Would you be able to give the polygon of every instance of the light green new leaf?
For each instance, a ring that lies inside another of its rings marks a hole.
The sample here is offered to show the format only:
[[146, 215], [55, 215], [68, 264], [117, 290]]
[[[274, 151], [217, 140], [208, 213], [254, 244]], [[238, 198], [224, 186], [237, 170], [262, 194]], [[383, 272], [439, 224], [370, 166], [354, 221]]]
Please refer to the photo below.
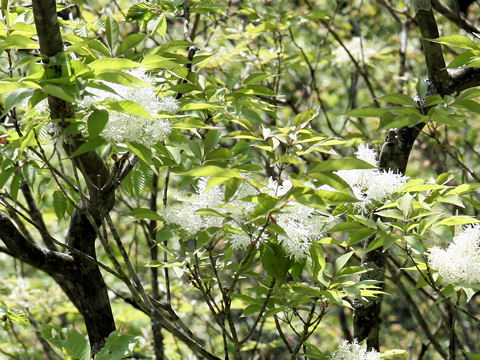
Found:
[[119, 25], [111, 14], [107, 17], [105, 24], [105, 32], [107, 43], [113, 55], [113, 53], [118, 41], [119, 33]]
[[468, 224], [476, 223], [480, 223], [480, 220], [477, 219], [469, 216], [458, 215], [460, 216], [452, 216], [448, 218], [446, 218], [438, 222], [437, 225], [443, 225], [452, 226]]
[[139, 104], [136, 102], [129, 100], [120, 100], [108, 104], [108, 107], [113, 110], [125, 113], [131, 115], [143, 116], [148, 118], [152, 118], [152, 115]]
[[201, 102], [190, 102], [186, 104], [181, 108], [181, 111], [196, 110], [217, 110], [219, 111], [225, 108], [223, 106], [209, 103]]
[[339, 257], [335, 260], [335, 272], [338, 273], [345, 265], [354, 253], [354, 251], [351, 251]]
[[394, 93], [396, 94], [390, 94], [379, 98], [379, 100], [382, 100], [390, 103], [402, 105], [406, 105], [414, 107], [417, 107], [418, 105], [414, 100], [407, 96], [403, 94], [399, 93]]
[[104, 128], [108, 121], [109, 116], [108, 111], [104, 110], [94, 110], [90, 116], [88, 118], [87, 122], [88, 128], [88, 132], [91, 138], [94, 138], [98, 136]]
[[71, 95], [74, 94], [74, 90], [75, 90], [73, 86], [66, 85], [58, 86], [60, 85], [48, 84], [43, 84], [42, 89], [49, 95], [51, 95], [63, 100], [73, 103], [76, 102], [75, 98]]
[[311, 121], [315, 119], [319, 114], [319, 109], [317, 110], [308, 110], [304, 112], [300, 113], [296, 115], [293, 121], [293, 126], [298, 127], [303, 127]]
[[185, 172], [179, 173], [178, 175], [186, 176], [199, 177], [217, 177], [234, 178], [243, 179], [243, 177], [238, 170], [234, 169], [217, 167], [219, 166], [208, 165], [208, 166], [197, 167]]
[[120, 70], [137, 68], [141, 66], [140, 63], [124, 58], [103, 58], [94, 61], [88, 64], [89, 67], [97, 73], [100, 73], [104, 71]]
[[28, 37], [18, 34], [12, 34], [5, 39], [6, 40], [0, 41], [0, 49], [38, 49], [39, 45], [37, 41], [32, 40]]
[[138, 45], [144, 39], [146, 35], [144, 34], [129, 34], [125, 39], [120, 46], [117, 52], [120, 55], [124, 53]]
[[339, 159], [331, 159], [319, 162], [314, 162], [312, 166], [310, 167], [309, 171], [313, 173], [329, 172], [338, 170], [361, 169], [371, 169], [376, 167], [371, 164], [359, 159], [351, 157], [347, 157]]
[[387, 110], [381, 108], [371, 107], [366, 107], [362, 108], [356, 109], [350, 111], [345, 115], [348, 115], [358, 117], [380, 117], [384, 115], [387, 111]]
[[476, 42], [469, 38], [465, 36], [461, 35], [448, 35], [450, 36], [446, 36], [435, 39], [427, 39], [427, 40], [445, 45], [470, 50], [480, 50], [479, 46]]
[[254, 83], [263, 81], [272, 77], [273, 77], [273, 75], [262, 73], [252, 73], [242, 82], [246, 85], [248, 85]]
[[313, 242], [309, 250], [310, 252], [312, 263], [312, 274], [314, 279], [317, 279], [319, 274], [321, 274], [324, 268], [325, 268], [326, 262], [325, 256], [323, 248], [321, 244], [317, 242]]
[[137, 208], [125, 214], [125, 215], [130, 216], [132, 216], [138, 219], [145, 219], [162, 221], [163, 219], [162, 217], [157, 214], [157, 213], [150, 209], [144, 208]]

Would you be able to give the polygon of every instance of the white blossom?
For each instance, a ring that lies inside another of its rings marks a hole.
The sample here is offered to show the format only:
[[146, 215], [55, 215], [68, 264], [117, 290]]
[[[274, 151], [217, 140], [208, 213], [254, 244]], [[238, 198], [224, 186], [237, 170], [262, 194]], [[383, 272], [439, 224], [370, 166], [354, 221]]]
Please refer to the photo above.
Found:
[[360, 144], [357, 150], [355, 153], [358, 159], [362, 160], [369, 163], [374, 166], [378, 166], [377, 155], [376, 151], [373, 149], [369, 149], [368, 145], [362, 144]]
[[466, 285], [480, 284], [480, 225], [474, 225], [463, 228], [465, 229], [453, 238], [453, 242], [445, 249], [436, 247], [431, 248], [428, 256], [428, 260], [431, 267], [438, 272], [446, 284], [468, 284]]
[[279, 235], [278, 239], [280, 243], [285, 250], [288, 256], [298, 261], [307, 257], [312, 241], [320, 238], [323, 234], [323, 230], [326, 223], [327, 217], [317, 214], [313, 208], [294, 202], [290, 202], [288, 207], [280, 213], [275, 216], [277, 224], [285, 231], [286, 235]]
[[142, 144], [148, 147], [152, 146], [156, 143], [165, 139], [171, 133], [171, 127], [169, 121], [158, 116], [159, 111], [176, 113], [179, 109], [178, 101], [174, 98], [169, 96], [159, 99], [155, 92], [154, 83], [154, 79], [147, 74], [143, 69], [127, 70], [127, 73], [137, 78], [148, 85], [146, 86], [137, 84], [133, 87], [104, 81], [103, 84], [111, 88], [115, 93], [96, 88], [88, 88], [91, 95], [84, 97], [81, 105], [86, 108], [90, 108], [101, 102], [110, 102], [122, 100], [129, 100], [138, 103], [150, 114], [151, 118], [145, 116], [131, 115], [111, 110], [109, 113], [109, 121], [100, 135], [108, 141], [117, 142], [133, 142]]
[[281, 197], [287, 193], [293, 186], [291, 181], [287, 179], [281, 180], [280, 184], [277, 180], [275, 180], [271, 177], [270, 176], [268, 185], [265, 190], [268, 194], [272, 196]]
[[351, 343], [345, 340], [330, 357], [333, 360], [379, 360], [381, 359], [380, 355], [382, 354], [374, 350], [368, 351], [367, 352], [366, 345], [362, 345], [358, 343], [356, 339]]
[[236, 250], [241, 249], [245, 249], [252, 243], [252, 239], [247, 235], [245, 234], [231, 233], [228, 235], [230, 246]]
[[202, 209], [212, 209], [216, 210], [222, 202], [223, 197], [223, 193], [218, 185], [206, 190], [208, 178], [199, 178], [197, 193], [188, 198], [184, 198], [181, 206], [172, 209], [167, 211], [166, 216], [167, 222], [176, 224], [191, 234], [194, 234], [203, 229], [211, 227], [221, 227], [223, 219], [221, 217], [213, 216], [205, 216], [197, 213], [196, 211]]
[[[222, 214], [228, 215], [232, 220], [230, 224], [233, 231], [227, 233], [226, 236], [231, 247], [235, 249], [245, 249], [255, 241], [257, 245], [268, 240], [270, 235], [261, 227], [251, 227], [247, 234], [240, 226], [248, 221], [250, 213], [259, 205], [242, 199], [247, 196], [256, 195], [260, 192], [246, 181], [238, 190], [236, 198], [230, 200], [228, 204], [223, 203], [224, 193], [219, 184], [210, 189], [206, 190], [208, 178], [201, 178], [197, 185], [198, 189], [196, 194], [182, 200], [182, 204], [167, 211], [166, 218], [167, 222], [177, 224], [189, 233], [194, 234], [203, 229], [214, 226], [221, 227], [224, 221], [224, 217], [200, 215], [196, 211], [200, 209], [212, 209]], [[325, 225], [331, 218], [318, 214], [315, 209], [298, 203], [294, 201], [288, 201], [288, 203], [281, 211], [272, 214], [275, 222], [284, 230], [285, 234], [278, 235], [278, 241], [285, 250], [288, 256], [298, 261], [308, 256], [311, 243], [322, 236]], [[267, 186], [261, 190], [275, 196], [284, 196], [292, 187], [291, 180], [285, 179], [280, 186], [271, 177]]]
[[[391, 170], [385, 171], [376, 168], [372, 169], [361, 169], [341, 170], [334, 172], [349, 184], [355, 196], [360, 202], [353, 204], [364, 212], [372, 201], [383, 201], [399, 190], [406, 182], [409, 177], [395, 173]], [[357, 158], [375, 166], [379, 165], [376, 159], [376, 152], [361, 143], [356, 154]]]

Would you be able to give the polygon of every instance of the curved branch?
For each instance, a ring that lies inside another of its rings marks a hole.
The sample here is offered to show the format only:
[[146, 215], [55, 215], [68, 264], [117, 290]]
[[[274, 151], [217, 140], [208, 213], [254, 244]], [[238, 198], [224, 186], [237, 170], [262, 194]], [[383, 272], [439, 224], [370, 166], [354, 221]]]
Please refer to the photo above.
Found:
[[52, 274], [72, 263], [73, 259], [70, 255], [46, 249], [31, 241], [24, 237], [4, 212], [0, 211], [0, 238], [13, 256], [18, 259], [50, 274]]
[[480, 33], [480, 29], [470, 22], [463, 16], [453, 11], [448, 7], [444, 5], [438, 0], [431, 0], [432, 5], [434, 9], [454, 23], [459, 27], [468, 32], [473, 33]]

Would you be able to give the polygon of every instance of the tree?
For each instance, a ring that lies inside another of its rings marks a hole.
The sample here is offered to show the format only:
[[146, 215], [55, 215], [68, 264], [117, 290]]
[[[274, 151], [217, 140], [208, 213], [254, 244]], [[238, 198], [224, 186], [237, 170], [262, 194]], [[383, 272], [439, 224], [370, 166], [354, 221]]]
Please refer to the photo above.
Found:
[[[420, 358], [478, 358], [478, 323], [475, 313], [480, 282], [480, 233], [477, 192], [475, 120], [478, 113], [479, 42], [469, 35], [480, 32], [464, 7], [459, 12], [436, 0], [419, 0], [393, 5], [388, 1], [247, 1], [168, 1], [94, 4], [84, 1], [68, 4], [35, 0], [31, 4], [3, 1], [0, 45], [4, 74], [0, 82], [2, 121], [0, 128], [0, 235], [4, 264], [15, 263], [19, 270], [6, 273], [21, 286], [24, 278], [35, 279], [39, 289], [58, 286], [77, 310], [57, 312], [51, 304], [40, 309], [14, 292], [1, 301], [2, 321], [10, 340], [0, 351], [11, 358], [58, 358], [61, 353], [72, 358], [120, 359], [128, 356], [165, 358], [246, 359], [356, 358], [407, 357], [408, 351]], [[74, 326], [83, 322], [88, 340]], [[132, 313], [133, 321], [119, 320]], [[410, 338], [411, 346], [397, 339]]]

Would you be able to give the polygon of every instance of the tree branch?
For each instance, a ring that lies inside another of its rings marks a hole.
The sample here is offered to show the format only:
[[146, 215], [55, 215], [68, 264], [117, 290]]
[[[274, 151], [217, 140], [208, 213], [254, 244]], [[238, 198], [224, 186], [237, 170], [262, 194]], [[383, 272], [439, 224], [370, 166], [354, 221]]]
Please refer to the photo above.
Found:
[[434, 9], [454, 23], [459, 27], [469, 32], [474, 33], [480, 33], [480, 29], [470, 22], [463, 16], [459, 13], [454, 12], [448, 7], [444, 5], [438, 0], [431, 0], [432, 5]]
[[0, 211], [0, 238], [14, 257], [39, 269], [51, 274], [72, 263], [73, 259], [70, 255], [46, 249], [33, 242], [30, 241], [21, 234], [4, 212]]
[[445, 95], [444, 90], [450, 86], [450, 77], [447, 71], [441, 45], [437, 43], [429, 41], [429, 39], [435, 39], [439, 37], [438, 27], [435, 19], [430, 0], [414, 0], [413, 2], [417, 21], [419, 25], [421, 33], [423, 49], [426, 62], [429, 79], [434, 83], [440, 94]]

